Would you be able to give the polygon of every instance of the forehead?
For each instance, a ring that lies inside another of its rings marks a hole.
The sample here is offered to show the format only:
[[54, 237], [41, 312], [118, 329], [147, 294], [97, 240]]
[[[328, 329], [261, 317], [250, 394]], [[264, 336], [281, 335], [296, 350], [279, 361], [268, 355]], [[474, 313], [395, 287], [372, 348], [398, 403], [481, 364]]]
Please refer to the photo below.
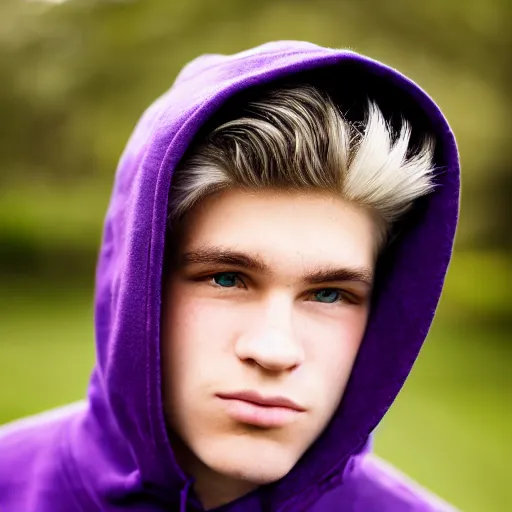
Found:
[[204, 199], [185, 216], [181, 228], [178, 252], [196, 251], [204, 246], [216, 246], [258, 256], [275, 269], [291, 269], [322, 265], [373, 266], [376, 227], [370, 215], [364, 210], [330, 194], [317, 192], [245, 191], [234, 189], [213, 194]]

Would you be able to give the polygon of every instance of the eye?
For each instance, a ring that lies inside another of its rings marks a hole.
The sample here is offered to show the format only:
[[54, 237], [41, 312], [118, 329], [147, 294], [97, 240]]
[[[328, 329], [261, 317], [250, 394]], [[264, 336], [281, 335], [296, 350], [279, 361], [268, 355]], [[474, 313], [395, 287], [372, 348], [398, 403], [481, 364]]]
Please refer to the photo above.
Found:
[[226, 272], [222, 273], [219, 273], [213, 276], [212, 278], [215, 284], [221, 287], [227, 288], [234, 287], [238, 284], [240, 280], [238, 274], [234, 272]]
[[319, 290], [313, 293], [313, 297], [315, 301], [329, 304], [333, 303], [338, 302], [342, 299], [342, 293], [340, 290], [332, 288], [325, 289]]

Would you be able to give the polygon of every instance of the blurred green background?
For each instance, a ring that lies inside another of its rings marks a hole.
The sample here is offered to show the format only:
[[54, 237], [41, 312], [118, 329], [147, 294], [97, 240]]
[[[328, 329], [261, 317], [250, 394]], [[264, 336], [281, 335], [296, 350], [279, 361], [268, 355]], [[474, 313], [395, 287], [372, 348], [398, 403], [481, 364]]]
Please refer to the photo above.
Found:
[[231, 53], [274, 39], [302, 39], [333, 47], [347, 47], [395, 66], [421, 84], [442, 107], [459, 140], [463, 169], [463, 204], [456, 250], [439, 313], [420, 360], [403, 392], [376, 434], [376, 451], [428, 487], [467, 512], [501, 512], [512, 510], [511, 390], [512, 231], [510, 227], [512, 190], [511, 113], [511, 4], [509, 0], [433, 0], [425, 2], [365, 0], [339, 1], [260, 0], [256, 1], [84, 0], [2, 0], [0, 7], [0, 247], [0, 423], [83, 397], [94, 356], [92, 320], [93, 275], [102, 222], [117, 161], [133, 126], [144, 108], [171, 84], [180, 67], [200, 53]]

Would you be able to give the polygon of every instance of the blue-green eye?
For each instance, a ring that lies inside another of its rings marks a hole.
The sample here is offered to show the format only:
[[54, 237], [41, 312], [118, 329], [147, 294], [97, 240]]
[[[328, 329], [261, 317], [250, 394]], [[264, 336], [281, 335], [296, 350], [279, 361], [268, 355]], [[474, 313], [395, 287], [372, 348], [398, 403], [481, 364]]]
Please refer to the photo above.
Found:
[[339, 301], [341, 297], [341, 292], [336, 289], [324, 289], [318, 291], [314, 293], [315, 300], [319, 302], [331, 304]]
[[216, 284], [222, 287], [233, 287], [237, 285], [238, 279], [238, 274], [231, 272], [227, 272], [225, 273], [220, 273], [213, 276], [213, 279]]

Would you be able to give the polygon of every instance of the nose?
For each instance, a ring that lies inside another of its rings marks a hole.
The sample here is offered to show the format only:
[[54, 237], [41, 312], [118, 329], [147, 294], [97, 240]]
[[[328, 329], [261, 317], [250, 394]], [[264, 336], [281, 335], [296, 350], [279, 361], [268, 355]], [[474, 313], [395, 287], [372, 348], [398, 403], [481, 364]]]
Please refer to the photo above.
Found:
[[274, 304], [268, 306], [266, 310], [256, 315], [252, 325], [248, 325], [236, 341], [235, 348], [236, 355], [241, 361], [254, 363], [267, 370], [277, 372], [291, 370], [301, 365], [304, 359], [304, 352], [302, 346], [294, 333], [295, 329], [293, 324], [292, 313], [286, 305]]

